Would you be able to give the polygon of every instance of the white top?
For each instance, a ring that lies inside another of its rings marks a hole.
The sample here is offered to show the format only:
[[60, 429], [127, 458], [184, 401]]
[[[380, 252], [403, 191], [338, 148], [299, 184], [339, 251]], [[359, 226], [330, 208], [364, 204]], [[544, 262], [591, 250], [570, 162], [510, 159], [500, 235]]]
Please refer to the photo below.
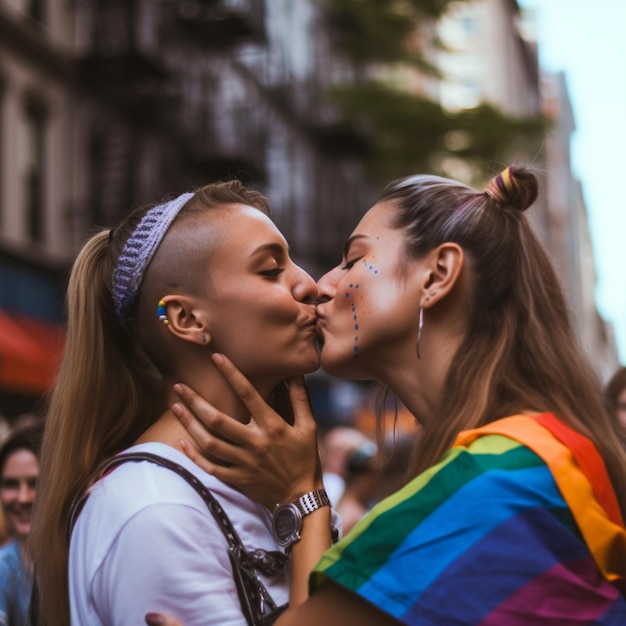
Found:
[[[246, 622], [241, 610], [227, 550], [227, 541], [201, 496], [180, 476], [171, 470], [147, 461], [130, 461], [122, 464], [94, 485], [72, 533], [69, 563], [71, 622], [73, 626], [136, 626], [145, 623], [145, 613], [159, 611], [174, 614], [186, 626], [244, 626]], [[206, 473], [176, 449], [161, 443], [147, 443], [132, 447], [127, 452], [151, 452], [176, 462], [190, 471], [206, 485], [222, 506], [247, 549], [280, 550], [271, 532], [271, 513], [265, 508]], [[287, 568], [272, 578], [260, 577], [278, 606], [288, 602], [289, 573]]]

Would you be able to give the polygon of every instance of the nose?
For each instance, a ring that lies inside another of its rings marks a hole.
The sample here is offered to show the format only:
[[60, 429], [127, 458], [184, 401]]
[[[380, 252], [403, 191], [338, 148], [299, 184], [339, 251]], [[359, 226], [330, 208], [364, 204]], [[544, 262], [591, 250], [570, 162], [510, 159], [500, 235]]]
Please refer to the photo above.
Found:
[[313, 278], [304, 270], [296, 265], [296, 279], [292, 291], [293, 297], [298, 301], [306, 303], [313, 303], [317, 298], [317, 286]]
[[27, 481], [20, 481], [20, 482], [17, 494], [17, 499], [19, 503], [24, 504], [33, 503], [35, 495], [35, 490], [31, 487]]
[[318, 296], [318, 301], [327, 301], [335, 297], [337, 286], [341, 273], [341, 268], [337, 266], [325, 274], [319, 279], [317, 284]]

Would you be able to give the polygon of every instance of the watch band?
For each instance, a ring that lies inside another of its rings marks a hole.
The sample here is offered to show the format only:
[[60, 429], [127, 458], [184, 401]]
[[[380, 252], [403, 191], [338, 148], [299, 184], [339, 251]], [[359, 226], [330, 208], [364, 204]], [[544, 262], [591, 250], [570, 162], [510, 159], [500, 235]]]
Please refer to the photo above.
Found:
[[299, 509], [303, 516], [307, 515], [322, 507], [330, 505], [330, 501], [325, 489], [310, 491], [293, 502]]
[[291, 502], [276, 505], [272, 515], [272, 531], [275, 539], [284, 549], [286, 553], [289, 553], [293, 544], [301, 539], [302, 522], [304, 517], [325, 506], [330, 506], [330, 501], [326, 492], [323, 488], [305, 494], [296, 500]]

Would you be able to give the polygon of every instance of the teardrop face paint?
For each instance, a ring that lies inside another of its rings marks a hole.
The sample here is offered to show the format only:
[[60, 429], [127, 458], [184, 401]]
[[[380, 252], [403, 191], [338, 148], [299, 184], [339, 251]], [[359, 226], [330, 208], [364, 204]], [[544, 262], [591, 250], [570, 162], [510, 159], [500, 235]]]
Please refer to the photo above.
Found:
[[417, 307], [406, 288], [406, 262], [403, 256], [404, 242], [402, 231], [387, 226], [390, 207], [388, 203], [380, 203], [371, 209], [363, 218], [344, 247], [343, 261], [319, 280], [318, 289], [323, 302], [318, 305], [318, 330], [323, 340], [322, 365], [332, 375], [354, 379], [379, 378], [383, 361], [394, 358], [394, 351], [405, 349], [407, 340], [416, 333]]
[[[358, 358], [359, 352], [359, 319], [357, 309], [356, 300], [359, 294], [358, 290], [360, 285], [357, 283], [349, 282], [348, 289], [345, 294], [345, 297], [351, 299], [351, 309], [354, 326], [354, 344], [353, 348], [354, 356]], [[360, 261], [366, 269], [375, 275], [378, 275], [378, 269], [373, 265], [370, 262], [366, 257]]]
[[354, 352], [354, 356], [357, 357], [359, 349], [358, 342], [359, 338], [358, 333], [359, 329], [357, 309], [355, 304], [352, 290], [355, 290], [359, 288], [359, 285], [357, 284], [350, 283], [348, 287], [350, 289], [345, 294], [345, 298], [351, 299], [351, 310], [353, 315], [354, 327], [354, 346], [353, 348]]

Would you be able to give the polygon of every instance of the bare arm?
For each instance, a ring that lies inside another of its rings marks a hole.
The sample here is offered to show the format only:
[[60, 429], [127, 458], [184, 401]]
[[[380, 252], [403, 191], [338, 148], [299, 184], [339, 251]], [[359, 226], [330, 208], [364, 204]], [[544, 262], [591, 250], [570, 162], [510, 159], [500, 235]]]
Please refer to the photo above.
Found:
[[[331, 582], [327, 582], [308, 600], [297, 608], [289, 609], [275, 622], [275, 626], [318, 626], [322, 624], [326, 626], [344, 626], [348, 624], [358, 624], [362, 626], [396, 626], [401, 623], [355, 594]], [[172, 617], [159, 614], [148, 614], [145, 622], [151, 626], [184, 626]]]

